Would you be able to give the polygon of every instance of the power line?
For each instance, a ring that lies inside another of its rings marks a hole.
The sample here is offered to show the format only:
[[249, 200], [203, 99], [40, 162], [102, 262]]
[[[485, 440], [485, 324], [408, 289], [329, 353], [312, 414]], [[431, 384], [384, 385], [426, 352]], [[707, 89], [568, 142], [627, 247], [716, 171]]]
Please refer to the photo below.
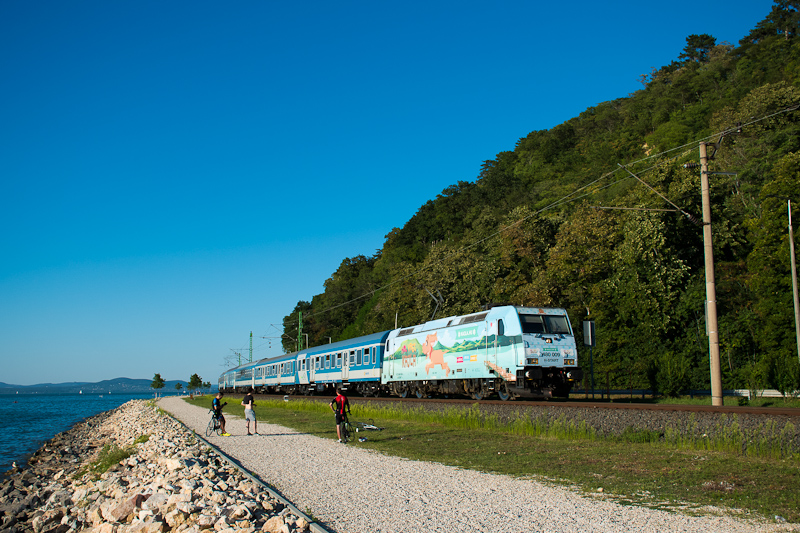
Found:
[[[423, 272], [504, 233], [528, 220], [545, 212], [595, 194], [600, 191], [627, 180], [630, 176], [625, 177], [608, 184], [598, 189], [579, 196], [574, 196], [620, 171], [624, 170], [661, 197], [696, 225], [697, 219], [680, 208], [632, 172], [627, 168], [640, 163], [652, 160], [673, 152], [691, 147], [691, 152], [699, 148], [700, 144], [733, 132], [740, 132], [742, 128], [766, 120], [775, 116], [800, 109], [800, 104], [784, 108], [759, 118], [755, 118], [750, 121], [694, 141], [636, 160], [626, 165], [618, 164], [618, 168], [603, 174], [598, 178], [525, 217], [500, 228], [493, 233], [469, 244], [465, 245], [430, 264], [421, 267], [410, 273], [362, 295], [344, 302], [312, 313], [304, 314], [305, 319], [314, 317], [367, 298], [380, 291], [385, 290], [408, 279], [414, 278]], [[644, 174], [654, 169], [657, 165], [653, 165], [639, 172]]]

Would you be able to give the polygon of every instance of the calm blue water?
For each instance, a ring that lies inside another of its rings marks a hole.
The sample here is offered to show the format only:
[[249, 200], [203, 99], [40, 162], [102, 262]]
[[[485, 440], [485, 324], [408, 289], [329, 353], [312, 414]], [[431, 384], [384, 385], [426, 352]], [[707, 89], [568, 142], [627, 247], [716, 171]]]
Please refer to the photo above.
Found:
[[47, 394], [0, 394], [0, 403], [3, 407], [3, 427], [0, 431], [0, 473], [9, 470], [15, 460], [20, 466], [25, 464], [28, 456], [40, 448], [44, 442], [90, 416], [113, 409], [132, 399], [153, 399], [153, 392], [136, 394]]

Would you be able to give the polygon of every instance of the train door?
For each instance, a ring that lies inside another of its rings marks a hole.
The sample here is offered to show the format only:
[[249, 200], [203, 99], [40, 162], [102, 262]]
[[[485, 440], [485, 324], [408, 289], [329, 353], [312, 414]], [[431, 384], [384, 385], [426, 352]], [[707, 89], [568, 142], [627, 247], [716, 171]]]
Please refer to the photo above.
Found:
[[309, 370], [308, 365], [309, 359], [305, 356], [299, 360], [299, 367], [300, 371], [298, 373], [298, 382], [301, 384], [309, 384]]
[[388, 358], [388, 354], [392, 353], [390, 348], [392, 340], [391, 339], [387, 339], [384, 350], [383, 362], [383, 366], [387, 371], [389, 376], [395, 376], [395, 357]]
[[350, 368], [349, 359], [346, 351], [339, 353], [339, 357], [341, 357], [342, 365], [341, 374], [343, 383], [349, 379], [349, 374]]
[[505, 333], [504, 329], [505, 327], [504, 320], [501, 318], [497, 320], [496, 331], [494, 332], [495, 358], [495, 364], [501, 364], [498, 360], [501, 348], [500, 339]]

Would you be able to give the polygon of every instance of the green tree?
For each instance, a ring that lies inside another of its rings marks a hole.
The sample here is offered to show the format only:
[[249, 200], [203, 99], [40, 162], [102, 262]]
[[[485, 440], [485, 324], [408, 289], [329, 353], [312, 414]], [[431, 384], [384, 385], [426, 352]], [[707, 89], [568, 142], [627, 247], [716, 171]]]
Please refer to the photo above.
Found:
[[179, 382], [175, 384], [175, 387], [176, 391], [180, 391], [182, 388], [182, 384]]
[[192, 374], [189, 380], [187, 387], [191, 393], [192, 392], [201, 388], [203, 383], [201, 379], [198, 374]]
[[[783, 353], [796, 352], [796, 342], [793, 326], [794, 322], [790, 248], [788, 229], [787, 199], [797, 199], [797, 186], [800, 181], [800, 153], [793, 153], [781, 158], [774, 169], [774, 179], [765, 184], [761, 192], [761, 204], [760, 217], [748, 220], [749, 238], [753, 245], [752, 250], [748, 257], [749, 283], [753, 296], [752, 307], [758, 317], [759, 326], [754, 334], [764, 355], [783, 360]], [[799, 213], [793, 212], [793, 221], [797, 219]]]
[[703, 63], [707, 62], [709, 54], [716, 44], [716, 40], [713, 36], [706, 34], [697, 35], [693, 34], [686, 38], [687, 45], [679, 56], [679, 59], [683, 59], [690, 61]]
[[152, 381], [150, 386], [157, 391], [165, 387], [165, 382], [162, 378], [159, 373], [156, 373]]
[[796, 0], [775, 0], [774, 5], [765, 19], [757, 24], [757, 25], [742, 42], [747, 43], [754, 43], [769, 37], [776, 36], [780, 36], [787, 41], [797, 35], [798, 28], [800, 28], [800, 3]]

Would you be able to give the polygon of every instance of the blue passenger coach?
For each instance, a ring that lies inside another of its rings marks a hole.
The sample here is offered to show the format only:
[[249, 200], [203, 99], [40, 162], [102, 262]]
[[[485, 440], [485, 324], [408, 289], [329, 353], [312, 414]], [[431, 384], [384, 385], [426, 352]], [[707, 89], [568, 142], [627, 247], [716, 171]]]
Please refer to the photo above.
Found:
[[243, 392], [250, 387], [261, 393], [303, 394], [308, 395], [332, 390], [337, 386], [341, 386], [346, 390], [354, 390], [363, 395], [378, 395], [380, 391], [380, 372], [384, 349], [384, 343], [390, 331], [386, 331], [315, 347], [242, 365], [224, 372], [219, 381], [220, 390], [227, 392]]
[[354, 390], [365, 396], [378, 395], [380, 388], [380, 369], [383, 358], [384, 344], [390, 331], [382, 332], [310, 348], [301, 352], [298, 361], [298, 378], [299, 392], [306, 394], [323, 391], [340, 385], [346, 390]]

